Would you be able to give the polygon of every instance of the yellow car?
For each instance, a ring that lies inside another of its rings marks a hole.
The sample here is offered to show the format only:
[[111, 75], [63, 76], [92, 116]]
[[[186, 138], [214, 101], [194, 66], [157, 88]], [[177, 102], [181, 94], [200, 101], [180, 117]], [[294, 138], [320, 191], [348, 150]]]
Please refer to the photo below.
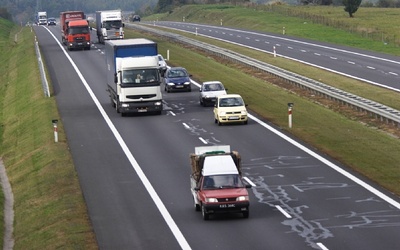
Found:
[[214, 107], [214, 118], [216, 124], [217, 122], [219, 126], [224, 123], [240, 123], [247, 124], [248, 120], [247, 111], [246, 106], [241, 96], [237, 94], [228, 94], [224, 95], [218, 96]]

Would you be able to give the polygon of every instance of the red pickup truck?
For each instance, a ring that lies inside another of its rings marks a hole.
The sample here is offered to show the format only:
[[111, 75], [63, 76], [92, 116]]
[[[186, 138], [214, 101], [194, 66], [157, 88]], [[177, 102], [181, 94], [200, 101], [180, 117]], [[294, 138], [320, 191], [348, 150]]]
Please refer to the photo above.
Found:
[[195, 153], [190, 155], [192, 173], [190, 177], [191, 183], [191, 190], [193, 197], [196, 211], [201, 211], [204, 220], [208, 220], [211, 214], [226, 213], [242, 213], [244, 218], [249, 218], [249, 196], [246, 188], [252, 187], [242, 180], [241, 169], [241, 159], [239, 153], [235, 151], [230, 151], [230, 146], [224, 145], [222, 146], [213, 146], [195, 147]]

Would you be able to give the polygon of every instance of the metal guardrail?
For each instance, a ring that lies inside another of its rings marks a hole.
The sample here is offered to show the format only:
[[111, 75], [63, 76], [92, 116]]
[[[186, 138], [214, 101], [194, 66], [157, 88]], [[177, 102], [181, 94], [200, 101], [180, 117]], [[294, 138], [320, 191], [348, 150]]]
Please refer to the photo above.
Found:
[[128, 27], [167, 37], [179, 43], [188, 44], [206, 52], [211, 53], [220, 57], [240, 63], [282, 79], [289, 83], [305, 88], [318, 94], [347, 105], [351, 106], [361, 112], [366, 112], [378, 119], [387, 123], [392, 123], [400, 128], [400, 111], [370, 100], [361, 97], [341, 90], [306, 77], [294, 73], [274, 66], [266, 63], [246, 56], [227, 49], [222, 48], [172, 33], [161, 30], [158, 30], [145, 25], [137, 24], [127, 24]]
[[50, 91], [48, 83], [46, 76], [44, 65], [42, 59], [40, 50], [36, 36], [35, 37], [35, 49], [37, 57], [41, 79], [43, 90], [46, 97], [50, 97]]

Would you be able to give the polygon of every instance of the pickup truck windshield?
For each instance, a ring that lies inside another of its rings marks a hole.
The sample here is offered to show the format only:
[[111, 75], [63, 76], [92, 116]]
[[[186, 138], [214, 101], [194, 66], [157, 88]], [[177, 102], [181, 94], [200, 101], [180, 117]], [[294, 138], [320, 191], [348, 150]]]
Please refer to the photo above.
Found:
[[228, 175], [223, 175], [205, 176], [203, 180], [203, 189], [212, 189], [233, 188], [243, 188], [245, 187], [238, 174], [226, 174]]

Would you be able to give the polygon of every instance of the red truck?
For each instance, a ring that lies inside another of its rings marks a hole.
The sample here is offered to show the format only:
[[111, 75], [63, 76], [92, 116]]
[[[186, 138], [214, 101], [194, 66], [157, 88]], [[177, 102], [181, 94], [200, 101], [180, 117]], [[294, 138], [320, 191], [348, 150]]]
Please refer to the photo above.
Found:
[[190, 178], [192, 196], [193, 194], [194, 204], [196, 211], [201, 211], [204, 220], [208, 220], [211, 214], [224, 213], [242, 213], [244, 218], [249, 218], [249, 196], [246, 188], [252, 187], [242, 180], [241, 165], [241, 157], [237, 151], [230, 151], [230, 145], [223, 145], [221, 146], [210, 146], [196, 147], [194, 152], [190, 156], [192, 171]]
[[85, 18], [84, 12], [80, 11], [67, 11], [60, 13], [60, 21], [62, 41], [64, 45], [66, 45], [68, 50], [81, 49], [90, 50], [91, 43], [90, 36], [90, 29], [88, 21]]

